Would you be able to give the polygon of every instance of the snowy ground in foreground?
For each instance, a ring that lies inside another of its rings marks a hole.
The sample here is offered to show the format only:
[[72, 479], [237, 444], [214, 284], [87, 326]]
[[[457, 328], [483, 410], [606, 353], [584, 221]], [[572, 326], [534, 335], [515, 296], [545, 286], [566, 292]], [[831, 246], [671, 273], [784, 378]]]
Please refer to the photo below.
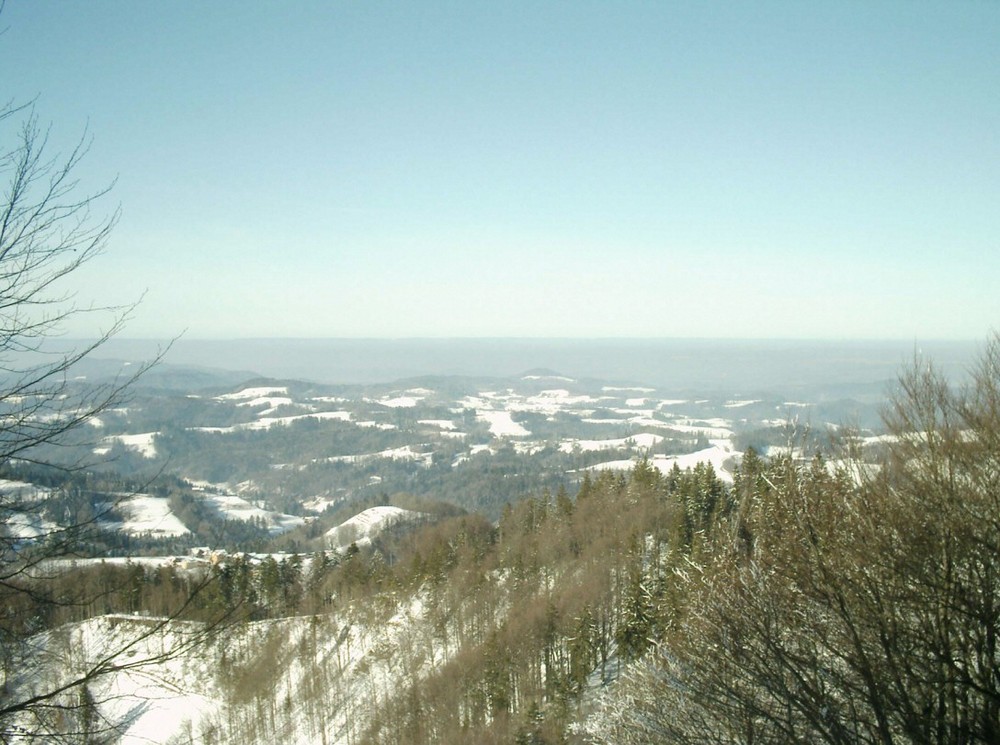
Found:
[[[261, 742], [345, 744], [355, 742], [368, 725], [373, 706], [382, 702], [406, 680], [420, 679], [448, 657], [424, 620], [425, 610], [419, 597], [413, 597], [386, 611], [354, 606], [335, 614], [244, 623], [229, 628], [199, 646], [189, 646], [203, 626], [174, 621], [157, 630], [160, 619], [125, 616], [103, 616], [34, 637], [35, 654], [30, 672], [13, 683], [10, 693], [21, 698], [32, 690], [53, 690], [104, 658], [128, 668], [102, 676], [87, 685], [102, 720], [116, 731], [107, 741], [123, 745], [205, 742], [232, 745]], [[237, 681], [226, 675], [219, 662], [242, 674]], [[395, 649], [407, 649], [406, 657], [389, 652]], [[313, 651], [306, 658], [299, 652], [306, 646]], [[316, 675], [326, 682], [317, 688]], [[260, 670], [248, 678], [248, 670]]]

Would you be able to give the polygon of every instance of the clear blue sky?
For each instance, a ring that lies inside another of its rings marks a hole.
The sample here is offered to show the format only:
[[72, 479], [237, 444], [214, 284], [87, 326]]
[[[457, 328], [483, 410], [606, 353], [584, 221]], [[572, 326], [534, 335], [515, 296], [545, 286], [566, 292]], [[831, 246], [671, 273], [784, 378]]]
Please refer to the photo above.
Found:
[[139, 337], [369, 337], [450, 336], [940, 338], [981, 339], [1000, 324], [1000, 2], [467, 2], [173, 2], [8, 0], [0, 21], [0, 99], [37, 99], [36, 110], [61, 147], [88, 128], [95, 141], [80, 177], [93, 189], [117, 176], [113, 199], [124, 211], [105, 255], [73, 280], [81, 298], [120, 302], [148, 291], [125, 335]]

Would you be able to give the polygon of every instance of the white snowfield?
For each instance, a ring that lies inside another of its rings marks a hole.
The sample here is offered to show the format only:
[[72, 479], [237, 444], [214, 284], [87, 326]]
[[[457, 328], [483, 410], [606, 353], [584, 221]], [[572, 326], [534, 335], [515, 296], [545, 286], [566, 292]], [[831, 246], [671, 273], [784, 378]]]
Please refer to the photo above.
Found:
[[252, 399], [259, 399], [264, 397], [277, 396], [288, 396], [288, 390], [286, 386], [275, 387], [257, 387], [247, 388], [234, 392], [220, 395], [215, 397], [218, 400], [222, 401]]
[[[186, 647], [202, 628], [194, 624], [171, 623], [145, 640], [138, 638], [156, 625], [157, 619], [105, 615], [37, 641], [48, 661], [35, 669], [49, 681], [65, 680], [69, 671], [85, 671], [87, 664], [111, 654], [114, 664], [141, 665], [109, 675], [88, 686], [102, 719], [118, 729], [114, 742], [123, 745], [149, 745], [153, 743], [216, 743], [220, 745], [277, 742], [287, 745], [347, 745], [359, 741], [370, 723], [372, 701], [410, 681], [419, 680], [447, 661], [449, 653], [430, 631], [422, 601], [414, 599], [401, 604], [390, 616], [365, 608], [350, 608], [333, 615], [292, 618], [242, 624], [199, 645]], [[221, 658], [238, 671], [260, 670], [248, 685], [257, 684], [260, 690], [236, 690], [218, 667]], [[321, 691], [315, 688], [315, 672], [321, 669], [327, 682]], [[288, 652], [309, 647], [310, 657]], [[396, 649], [407, 649], [407, 655], [392, 654]], [[274, 707], [261, 712], [261, 701]], [[123, 646], [129, 651], [113, 656]], [[416, 667], [406, 661], [420, 660]]]
[[422, 452], [414, 450], [413, 446], [407, 445], [401, 447], [389, 449], [375, 453], [341, 456], [333, 456], [322, 459], [323, 462], [336, 463], [358, 463], [374, 459], [382, 458], [394, 460], [412, 460], [420, 462], [426, 466], [431, 466], [433, 452]]
[[303, 501], [302, 506], [311, 512], [318, 513], [323, 513], [330, 507], [336, 504], [338, 500], [320, 496], [317, 496], [313, 498]]
[[50, 493], [50, 489], [27, 482], [15, 480], [4, 479], [0, 479], [0, 493], [5, 501], [14, 500], [31, 502], [44, 500]]
[[[111, 442], [116, 441], [120, 442], [128, 448], [137, 451], [144, 457], [152, 459], [157, 457], [157, 452], [154, 443], [154, 438], [160, 433], [156, 432], [150, 432], [146, 433], [114, 435], [103, 438], [105, 442]], [[94, 449], [96, 454], [103, 455], [110, 451], [110, 447]]]
[[420, 513], [392, 506], [376, 506], [365, 510], [328, 531], [325, 535], [331, 547], [344, 547], [353, 542], [359, 545], [370, 543], [371, 539], [384, 529], [397, 522], [416, 519], [420, 517]]
[[395, 424], [384, 422], [379, 422], [372, 420], [365, 421], [358, 421], [354, 423], [359, 427], [374, 428], [384, 430], [394, 430], [398, 428]]
[[[275, 426], [287, 426], [293, 422], [305, 419], [351, 421], [352, 413], [347, 411], [326, 411], [280, 417], [273, 417], [263, 416], [255, 421], [222, 427], [196, 427], [191, 429], [196, 431], [222, 434], [248, 430], [252, 431], [267, 430]], [[358, 422], [359, 427], [365, 423]]]
[[189, 530], [171, 511], [168, 498], [142, 494], [124, 496], [115, 506], [117, 511], [126, 517], [122, 522], [101, 521], [102, 526], [111, 530], [116, 530], [134, 535], [147, 535], [155, 537], [170, 537], [188, 534]]
[[628, 448], [648, 449], [665, 439], [662, 435], [647, 433], [640, 433], [624, 438], [597, 440], [570, 440], [560, 444], [559, 449], [565, 453], [571, 453], [577, 449], [584, 451], [593, 451]]
[[235, 405], [241, 407], [253, 407], [268, 406], [267, 410], [261, 414], [266, 415], [272, 413], [282, 406], [289, 405], [294, 405], [294, 400], [286, 396], [282, 397], [272, 396], [266, 396], [240, 402]]
[[418, 420], [418, 424], [423, 424], [437, 427], [443, 430], [457, 430], [457, 425], [452, 420], [444, 420], [424, 419], [422, 420]]
[[305, 522], [304, 518], [268, 510], [255, 506], [242, 497], [230, 494], [210, 494], [206, 493], [203, 498], [212, 504], [228, 519], [247, 521], [254, 519], [263, 519], [267, 525], [269, 532], [273, 534], [281, 533], [301, 525]]
[[22, 540], [28, 540], [42, 538], [58, 530], [59, 526], [52, 522], [44, 519], [38, 514], [18, 511], [8, 514], [5, 525], [5, 531], [14, 538]]
[[725, 408], [740, 408], [752, 405], [762, 401], [758, 399], [747, 399], [745, 400], [731, 400], [724, 404]]
[[371, 402], [390, 408], [415, 408], [424, 397], [418, 396], [398, 396], [398, 397], [378, 399]]
[[681, 420], [676, 422], [671, 422], [665, 425], [671, 430], [675, 431], [682, 434], [701, 435], [711, 439], [727, 439], [733, 436], [733, 431], [726, 427], [721, 427], [715, 426], [711, 423], [690, 423], [690, 420]]
[[542, 413], [554, 413], [569, 407], [595, 403], [599, 400], [587, 395], [572, 395], [568, 390], [562, 389], [544, 390], [537, 395], [524, 397], [522, 402], [513, 401], [510, 409], [516, 411], [536, 411]]
[[575, 396], [565, 389], [549, 389], [533, 395], [523, 395], [509, 389], [503, 392], [490, 391], [480, 392], [476, 397], [468, 396], [457, 402], [465, 408], [489, 410], [497, 409], [512, 412], [533, 412], [547, 414], [553, 414], [585, 404], [595, 404], [600, 400], [585, 394]]
[[[180, 651], [202, 628], [194, 624], [173, 623], [165, 630], [145, 638], [158, 625], [159, 620], [117, 616], [103, 616], [43, 634], [34, 640], [37, 652], [36, 675], [44, 686], [52, 687], [82, 674], [96, 661], [108, 659], [110, 664], [126, 668], [115, 673], [99, 677], [87, 686], [100, 712], [99, 720], [111, 723], [118, 732], [114, 741], [120, 745], [145, 745], [170, 741], [185, 734], [192, 722], [201, 720], [217, 709], [216, 701], [210, 698], [216, 660], [211, 656], [182, 655], [170, 659], [171, 650]], [[198, 692], [184, 683], [195, 678], [199, 680]]]
[[[736, 463], [741, 455], [738, 451], [733, 450], [731, 444], [724, 440], [712, 441], [711, 447], [688, 454], [675, 456], [655, 455], [649, 460], [650, 464], [665, 474], [671, 470], [676, 463], [681, 470], [693, 468], [700, 463], [707, 463], [711, 464], [718, 478], [723, 481], [729, 483], [733, 483], [733, 473], [731, 469]], [[587, 470], [630, 470], [635, 467], [637, 460], [633, 459], [610, 461], [592, 466]]]
[[496, 437], [519, 437], [530, 436], [531, 433], [521, 425], [513, 421], [511, 412], [506, 410], [477, 410], [477, 420], [489, 422], [489, 431]]

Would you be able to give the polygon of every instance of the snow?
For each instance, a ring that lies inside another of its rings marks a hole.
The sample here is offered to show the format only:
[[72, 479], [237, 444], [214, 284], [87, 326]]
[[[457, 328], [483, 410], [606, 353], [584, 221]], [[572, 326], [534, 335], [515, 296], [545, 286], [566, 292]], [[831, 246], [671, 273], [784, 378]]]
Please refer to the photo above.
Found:
[[388, 449], [375, 453], [341, 456], [334, 456], [322, 459], [324, 462], [337, 463], [358, 463], [368, 460], [380, 458], [396, 460], [412, 460], [421, 462], [425, 466], [430, 466], [433, 458], [433, 453], [415, 451], [411, 445]]
[[253, 407], [268, 406], [267, 410], [261, 414], [265, 415], [272, 413], [282, 406], [293, 405], [293, 400], [288, 397], [263, 396], [235, 404], [239, 407]]
[[489, 431], [496, 437], [503, 437], [507, 436], [518, 437], [531, 435], [531, 433], [521, 425], [513, 421], [511, 412], [507, 411], [487, 410], [479, 410], [477, 413], [477, 419], [481, 421], [485, 421], [489, 423]]
[[263, 397], [280, 395], [285, 396], [289, 395], [287, 387], [275, 387], [258, 387], [246, 388], [239, 391], [220, 395], [214, 398], [221, 401], [251, 399], [258, 399]]
[[321, 513], [330, 507], [338, 503], [339, 500], [322, 497], [316, 497], [302, 502], [302, 507], [310, 511], [310, 512]]
[[519, 454], [528, 455], [533, 455], [544, 450], [547, 446], [543, 443], [535, 442], [515, 442], [513, 445], [513, 450]]
[[487, 391], [481, 392], [476, 396], [466, 396], [458, 402], [465, 409], [488, 410], [499, 409], [511, 412], [537, 412], [551, 415], [569, 408], [583, 404], [595, 403], [599, 400], [587, 395], [574, 395], [565, 389], [548, 389], [534, 395], [526, 396], [509, 389], [504, 392]]
[[13, 512], [6, 516], [4, 527], [9, 534], [18, 539], [24, 540], [40, 538], [59, 530], [59, 526], [52, 522], [44, 519], [39, 515], [26, 512]]
[[867, 445], [889, 443], [896, 443], [901, 441], [902, 439], [898, 434], [885, 434], [867, 436], [861, 439], [862, 444]]
[[786, 427], [794, 423], [793, 421], [786, 418], [775, 418], [773, 419], [766, 419], [760, 420], [760, 424], [771, 427]]
[[228, 519], [247, 521], [254, 519], [263, 519], [272, 534], [281, 533], [303, 524], [305, 520], [301, 517], [279, 513], [254, 506], [242, 497], [230, 494], [212, 495], [207, 493], [204, 498], [211, 503]]
[[[429, 629], [424, 602], [419, 592], [384, 610], [363, 604], [349, 606], [329, 615], [239, 623], [201, 643], [192, 644], [203, 630], [202, 625], [174, 621], [157, 630], [160, 619], [119, 615], [96, 618], [36, 637], [31, 644], [38, 653], [31, 677], [53, 687], [105, 660], [124, 667], [88, 683], [101, 720], [115, 729], [113, 742], [124, 744], [211, 742], [230, 744], [250, 742], [280, 742], [290, 745], [318, 744], [345, 745], [360, 740], [370, 721], [373, 701], [423, 677], [446, 662], [450, 652]], [[239, 671], [259, 667], [259, 696], [246, 696], [224, 672], [219, 660]], [[323, 671], [328, 689], [319, 702], [305, 703], [318, 668]], [[274, 655], [272, 667], [260, 667], [261, 653]], [[311, 649], [308, 660], [294, 650]], [[274, 707], [262, 714], [261, 703]]]
[[309, 418], [321, 420], [333, 420], [350, 421], [350, 412], [342, 411], [335, 412], [320, 412], [298, 415], [293, 415], [275, 418], [269, 417], [263, 417], [254, 422], [241, 425], [235, 425], [236, 428], [240, 428], [254, 430], [265, 430], [275, 426], [286, 426], [296, 421]]
[[321, 420], [331, 420], [350, 421], [352, 414], [348, 411], [327, 411], [323, 412], [317, 412], [305, 415], [303, 415], [304, 419], [309, 417]]
[[355, 423], [358, 427], [376, 428], [382, 430], [391, 430], [398, 429], [396, 425], [390, 423], [371, 421], [360, 421]]
[[491, 402], [487, 400], [490, 394], [480, 394], [480, 397], [469, 396], [465, 396], [457, 402], [459, 407], [458, 412], [460, 412], [466, 409], [487, 409], [491, 407]]
[[603, 386], [601, 390], [608, 392], [628, 392], [651, 393], [656, 392], [653, 388], [634, 386], [630, 387], [616, 386]]
[[365, 510], [328, 531], [325, 535], [333, 546], [346, 546], [353, 542], [360, 544], [370, 542], [373, 537], [394, 523], [404, 520], [411, 520], [420, 517], [420, 513], [393, 506], [377, 506]]
[[155, 458], [157, 454], [153, 441], [158, 434], [157, 432], [151, 432], [149, 433], [115, 435], [106, 437], [105, 441], [115, 440], [119, 441], [128, 448], [135, 450], [145, 457], [150, 459]]
[[691, 419], [685, 421], [671, 422], [668, 424], [663, 425], [676, 432], [698, 436], [703, 435], [708, 438], [715, 439], [729, 439], [733, 434], [732, 430], [727, 427], [721, 427], [712, 426], [709, 422], [697, 424], [690, 423]]
[[418, 420], [418, 424], [423, 424], [438, 427], [443, 430], [456, 430], [457, 426], [452, 420], [440, 420], [426, 419], [424, 420]]
[[168, 498], [142, 494], [137, 494], [123, 498], [115, 504], [116, 510], [125, 517], [122, 521], [101, 521], [102, 527], [134, 535], [150, 535], [156, 537], [172, 537], [189, 534], [189, 530], [171, 511]]
[[633, 448], [649, 449], [666, 438], [661, 435], [649, 433], [641, 433], [624, 438], [597, 440], [570, 440], [560, 444], [559, 449], [565, 453], [571, 453], [578, 448], [582, 451], [596, 451], [612, 449]]
[[241, 407], [254, 407], [267, 405], [272, 407], [276, 407], [282, 405], [289, 405], [294, 402], [290, 397], [284, 396], [262, 396], [249, 400], [241, 401], [235, 405]]
[[533, 411], [542, 413], [553, 414], [566, 408], [584, 404], [596, 403], [597, 399], [587, 395], [572, 395], [568, 390], [560, 389], [542, 391], [537, 395], [525, 397], [519, 401], [517, 397], [510, 397], [506, 408], [511, 411]]
[[405, 396], [399, 396], [394, 398], [385, 398], [374, 401], [374, 403], [391, 408], [412, 408], [417, 406], [423, 397]]
[[740, 408], [748, 406], [757, 403], [761, 403], [761, 400], [757, 399], [752, 400], [748, 399], [746, 400], [731, 400], [724, 404], [724, 408]]
[[[271, 429], [276, 426], [287, 426], [296, 421], [307, 419], [350, 421], [352, 414], [347, 411], [326, 411], [280, 417], [271, 417], [263, 416], [255, 421], [223, 427], [193, 427], [193, 431], [224, 434], [247, 430], [255, 431]], [[359, 427], [365, 424], [358, 422]]]
[[0, 479], [0, 494], [6, 497], [11, 496], [15, 497], [21, 500], [34, 501], [38, 501], [46, 498], [50, 492], [50, 489], [27, 482], [16, 480]]
[[[682, 470], [695, 467], [698, 463], [706, 462], [711, 464], [718, 478], [732, 484], [733, 476], [726, 466], [728, 461], [737, 457], [741, 454], [733, 449], [727, 440], [712, 441], [710, 447], [689, 454], [673, 456], [655, 455], [649, 462], [663, 473], [667, 473], [676, 463]], [[626, 459], [606, 462], [592, 466], [588, 470], [631, 470], [636, 464], [636, 459]]]

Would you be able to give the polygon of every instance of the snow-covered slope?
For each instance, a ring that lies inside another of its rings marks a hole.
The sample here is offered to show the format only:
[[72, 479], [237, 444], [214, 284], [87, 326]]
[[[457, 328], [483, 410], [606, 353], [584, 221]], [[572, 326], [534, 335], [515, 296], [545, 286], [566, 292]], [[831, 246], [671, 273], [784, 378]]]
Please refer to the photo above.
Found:
[[345, 547], [355, 542], [360, 546], [371, 542], [372, 538], [380, 532], [396, 522], [418, 519], [422, 514], [393, 506], [378, 506], [367, 509], [328, 531], [325, 535], [329, 545], [333, 548]]
[[[158, 630], [159, 620], [125, 616], [102, 616], [35, 637], [29, 674], [11, 683], [11, 693], [19, 697], [31, 691], [53, 689], [103, 662], [117, 669], [95, 678], [86, 688], [93, 707], [88, 718], [100, 741], [122, 745], [205, 743], [224, 745], [267, 743], [345, 745], [355, 741], [369, 725], [372, 712], [406, 681], [421, 677], [444, 660], [445, 649], [436, 643], [425, 619], [423, 604], [416, 596], [398, 607], [356, 607], [334, 614], [238, 624], [196, 644], [203, 629], [199, 624], [172, 622]], [[79, 703], [78, 688], [64, 703]], [[392, 653], [405, 648], [406, 656]]]

